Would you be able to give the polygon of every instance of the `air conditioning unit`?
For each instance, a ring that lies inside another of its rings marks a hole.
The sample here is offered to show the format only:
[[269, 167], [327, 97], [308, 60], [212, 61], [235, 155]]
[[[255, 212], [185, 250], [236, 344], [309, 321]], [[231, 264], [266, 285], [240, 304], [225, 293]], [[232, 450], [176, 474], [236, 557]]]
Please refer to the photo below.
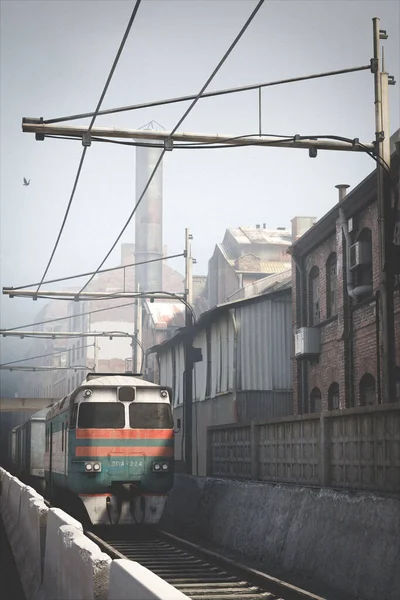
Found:
[[320, 352], [320, 332], [319, 328], [311, 327], [302, 327], [296, 331], [295, 338], [295, 357], [298, 358], [318, 355]]
[[348, 231], [349, 233], [353, 232], [354, 228], [353, 217], [350, 217], [348, 220]]
[[363, 241], [359, 241], [351, 246], [350, 245], [349, 254], [350, 269], [354, 269], [361, 265], [371, 264], [371, 247], [369, 242]]

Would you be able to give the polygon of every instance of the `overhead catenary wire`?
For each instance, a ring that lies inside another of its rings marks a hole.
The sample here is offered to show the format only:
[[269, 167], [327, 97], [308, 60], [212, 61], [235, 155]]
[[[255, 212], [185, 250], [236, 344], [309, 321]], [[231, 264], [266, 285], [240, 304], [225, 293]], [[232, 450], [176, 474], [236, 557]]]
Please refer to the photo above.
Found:
[[71, 319], [75, 317], [79, 317], [89, 315], [95, 313], [102, 312], [135, 305], [135, 302], [130, 302], [128, 303], [120, 304], [105, 308], [97, 309], [80, 313], [76, 315], [71, 315], [32, 323], [10, 328], [2, 329], [0, 333], [4, 333], [18, 330], [30, 327]]
[[[72, 349], [68, 349], [66, 350], [58, 351], [50, 353], [35, 356], [17, 360], [11, 361], [4, 363], [0, 364], [0, 367], [4, 367], [10, 365], [28, 361], [35, 360], [41, 358], [59, 355], [62, 354], [66, 354], [72, 351]], [[84, 349], [87, 348], [92, 347], [95, 345], [93, 344], [88, 344], [80, 347], [80, 349]], [[62, 338], [60, 339], [64, 339], [66, 338]], [[43, 338], [38, 338], [41, 339]]]
[[[113, 271], [120, 270], [137, 266], [165, 260], [168, 260], [184, 256], [184, 253], [174, 254], [175, 255], [164, 256], [160, 258], [152, 259], [146, 261], [142, 261], [134, 263], [130, 263], [125, 265], [120, 265], [116, 267], [112, 267], [104, 269], [97, 271], [92, 271], [64, 277], [54, 279], [41, 282], [41, 286], [49, 284], [61, 282], [79, 278], [87, 276], [94, 274], [100, 274]], [[11, 289], [18, 290], [25, 289], [37, 286], [38, 282], [26, 285], [14, 287]]]
[[[236, 37], [210, 76], [181, 118], [180, 118], [171, 132], [171, 135], [176, 132], [178, 128], [194, 107], [199, 99], [220, 69], [245, 32], [259, 10], [264, 3], [265, 0], [259, 0], [256, 6]], [[97, 273], [104, 264], [112, 252], [128, 226], [148, 189], [162, 161], [166, 151], [164, 147], [161, 153], [146, 184], [135, 205], [128, 219], [105, 257], [101, 262], [97, 270]], [[84, 290], [94, 277], [94, 273], [81, 289], [78, 295]]]
[[[79, 163], [72, 190], [62, 222], [52, 251], [50, 257], [43, 274], [41, 281], [38, 286], [37, 290], [38, 292], [46, 276], [53, 259], [63, 232], [75, 194], [85, 158], [88, 146], [84, 146]], [[136, 16], [141, 0], [136, 0], [136, 3], [129, 21], [125, 32], [116, 55], [105, 85], [94, 113], [91, 120], [87, 134], [89, 136], [94, 123], [113, 75], [128, 36]]]

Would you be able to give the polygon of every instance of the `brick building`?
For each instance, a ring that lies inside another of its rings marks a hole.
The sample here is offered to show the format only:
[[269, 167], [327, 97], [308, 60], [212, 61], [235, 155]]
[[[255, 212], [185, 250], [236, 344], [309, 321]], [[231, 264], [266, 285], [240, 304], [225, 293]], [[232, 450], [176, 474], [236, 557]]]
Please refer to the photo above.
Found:
[[[292, 256], [293, 320], [295, 357], [293, 390], [295, 412], [304, 413], [366, 405], [396, 400], [396, 398], [383, 399], [380, 343], [380, 326], [378, 209], [376, 191], [376, 170], [346, 195], [344, 188], [339, 189], [339, 203], [293, 244], [289, 251]], [[396, 397], [400, 400], [400, 302], [399, 279], [395, 291]], [[392, 165], [395, 181], [399, 183], [399, 156], [392, 152]]]

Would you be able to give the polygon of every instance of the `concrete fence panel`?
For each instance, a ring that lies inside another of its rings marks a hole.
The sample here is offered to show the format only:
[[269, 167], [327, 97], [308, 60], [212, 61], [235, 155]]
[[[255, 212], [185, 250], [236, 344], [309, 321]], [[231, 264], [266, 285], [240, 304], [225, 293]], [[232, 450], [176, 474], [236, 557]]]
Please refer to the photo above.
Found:
[[39, 590], [42, 580], [43, 575], [45, 544], [47, 517], [48, 509], [41, 496], [27, 489], [22, 492], [19, 526], [21, 537], [18, 550], [15, 554], [16, 561], [25, 594], [26, 600], [33, 600], [36, 596]]
[[44, 569], [42, 585], [35, 600], [65, 600], [59, 595], [59, 589], [60, 573], [63, 568], [60, 555], [59, 532], [60, 527], [67, 525], [76, 529], [77, 534], [83, 535], [83, 531], [81, 523], [58, 508], [50, 508], [47, 514], [46, 538], [45, 545]]
[[58, 598], [64, 600], [107, 600], [110, 567], [112, 561], [110, 557], [101, 551], [99, 547], [73, 526], [65, 525], [59, 528], [59, 554], [62, 566], [59, 573], [58, 588]]
[[15, 556], [19, 546], [20, 538], [19, 522], [20, 512], [20, 504], [22, 493], [27, 487], [16, 478], [12, 477], [10, 481], [7, 505], [3, 518], [4, 525], [7, 533], [8, 539], [14, 555]]
[[113, 560], [111, 565], [109, 591], [107, 600], [189, 600], [188, 597], [175, 588], [141, 565], [135, 562], [123, 559]]
[[2, 476], [1, 484], [0, 507], [0, 513], [2, 517], [3, 521], [4, 521], [5, 512], [7, 511], [9, 491], [9, 486], [11, 478], [11, 474], [5, 471]]

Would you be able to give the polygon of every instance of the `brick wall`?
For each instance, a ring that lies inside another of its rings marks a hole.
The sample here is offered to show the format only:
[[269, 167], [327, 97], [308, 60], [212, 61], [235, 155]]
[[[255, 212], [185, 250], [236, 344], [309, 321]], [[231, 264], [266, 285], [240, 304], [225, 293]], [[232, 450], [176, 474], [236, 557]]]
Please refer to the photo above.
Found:
[[[320, 332], [320, 355], [313, 360], [296, 361], [293, 384], [294, 406], [295, 413], [308, 412], [310, 392], [316, 387], [321, 391], [321, 410], [328, 410], [328, 388], [334, 381], [339, 384], [339, 401], [341, 409], [360, 405], [360, 395], [359, 386], [361, 378], [368, 373], [375, 378], [375, 403], [382, 400], [378, 385], [381, 378], [377, 330], [377, 313], [376, 294], [379, 290], [380, 273], [379, 262], [378, 208], [376, 201], [360, 208], [360, 202], [353, 212], [349, 197], [346, 206], [346, 218], [353, 217], [353, 230], [350, 234], [352, 244], [356, 242], [361, 232], [367, 227], [371, 232], [372, 246], [372, 291], [368, 298], [352, 300], [347, 293], [346, 268], [346, 247], [338, 212], [327, 214], [324, 229], [318, 224], [303, 237], [308, 237], [305, 249], [302, 248], [302, 240], [292, 248], [292, 282], [293, 328], [294, 332], [301, 326], [310, 325], [310, 295], [309, 276], [312, 269], [318, 267], [319, 273], [320, 322], [317, 326]], [[337, 315], [328, 318], [327, 307], [327, 278], [326, 263], [332, 251], [337, 253]], [[400, 367], [400, 292], [396, 291], [395, 301], [396, 365]], [[306, 306], [302, 319], [299, 313], [300, 307], [299, 275], [296, 271], [295, 259], [301, 263], [303, 272], [303, 298]], [[303, 409], [302, 397], [307, 393], [307, 401]], [[302, 384], [302, 369], [305, 370], [305, 380]]]

